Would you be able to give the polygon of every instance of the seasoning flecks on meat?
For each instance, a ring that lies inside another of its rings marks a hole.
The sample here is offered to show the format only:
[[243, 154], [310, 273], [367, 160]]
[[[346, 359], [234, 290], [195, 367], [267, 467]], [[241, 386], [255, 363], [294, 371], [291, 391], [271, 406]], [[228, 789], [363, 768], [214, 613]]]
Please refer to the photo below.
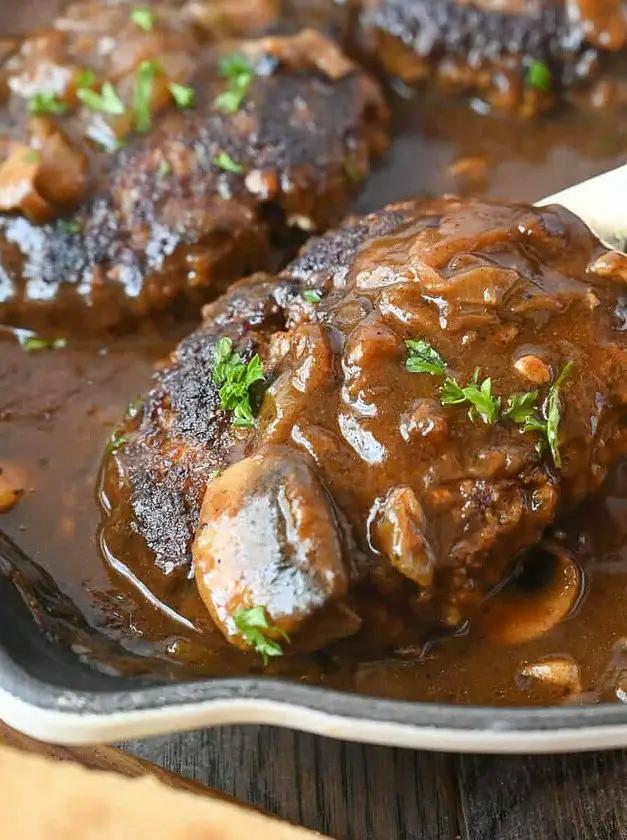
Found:
[[[627, 450], [625, 429], [627, 346], [617, 313], [624, 291], [625, 257], [601, 258], [608, 253], [582, 222], [563, 209], [448, 199], [405, 201], [309, 241], [298, 258], [274, 279], [263, 274], [242, 282], [206, 309], [203, 326], [180, 345], [145, 397], [143, 417], [124, 428], [125, 443], [105, 462], [104, 491], [107, 510], [103, 535], [108, 554], [121, 558], [163, 598], [166, 577], [177, 567], [188, 586], [193, 554], [201, 595], [228, 639], [243, 647], [249, 639], [236, 618], [241, 610], [255, 610], [271, 633], [288, 633], [283, 652], [302, 650], [357, 631], [368, 603], [412, 601], [417, 627], [457, 627], [476, 611], [483, 597], [506, 577], [518, 553], [536, 542], [556, 515], [599, 487], [612, 460]], [[240, 424], [216, 367], [230, 365], [232, 383], [239, 383], [258, 353], [264, 382], [254, 381], [248, 395], [257, 420]], [[315, 641], [316, 617], [343, 610], [347, 620], [337, 620]]]
[[323, 36], [308, 29], [291, 36], [209, 44], [191, 18], [167, 6], [150, 6], [149, 20], [133, 21], [131, 7], [80, 3], [50, 29], [29, 37], [3, 67], [7, 131], [0, 141], [0, 209], [8, 212], [0, 218], [0, 322], [31, 327], [79, 320], [85, 328], [106, 327], [165, 310], [181, 299], [195, 305], [215, 297], [229, 282], [252, 271], [274, 266], [278, 251], [299, 232], [320, 231], [337, 222], [369, 170], [371, 159], [387, 146], [387, 110], [377, 85]]
[[[602, 95], [596, 81], [607, 85], [604, 74], [611, 66], [613, 57], [624, 52], [627, 45], [627, 8], [622, 0], [569, 2], [504, 0], [496, 3], [485, 0], [364, 0], [360, 21], [361, 38], [368, 49], [388, 72], [410, 85], [429, 78], [445, 90], [477, 97], [486, 106], [525, 116], [545, 111], [562, 98], [583, 99], [582, 91], [589, 90], [591, 104]], [[617, 80], [623, 76], [618, 69]]]

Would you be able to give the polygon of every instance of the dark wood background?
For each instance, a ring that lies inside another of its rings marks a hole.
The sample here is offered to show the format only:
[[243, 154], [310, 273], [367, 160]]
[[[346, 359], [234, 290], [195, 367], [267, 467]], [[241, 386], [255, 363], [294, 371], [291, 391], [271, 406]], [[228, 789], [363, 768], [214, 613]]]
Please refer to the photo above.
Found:
[[627, 751], [559, 756], [457, 756], [352, 744], [284, 730], [253, 726], [223, 728], [125, 744], [131, 752], [287, 819], [328, 834], [340, 840], [566, 840], [615, 840], [627, 837]]

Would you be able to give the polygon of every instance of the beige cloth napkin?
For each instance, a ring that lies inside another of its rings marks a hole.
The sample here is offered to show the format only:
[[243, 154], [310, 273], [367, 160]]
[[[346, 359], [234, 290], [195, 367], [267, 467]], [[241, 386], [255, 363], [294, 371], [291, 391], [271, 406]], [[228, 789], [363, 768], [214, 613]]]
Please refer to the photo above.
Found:
[[12, 840], [156, 840], [163, 837], [172, 840], [312, 840], [321, 836], [228, 802], [173, 789], [148, 776], [131, 779], [106, 771], [90, 770], [70, 762], [57, 761], [0, 746], [0, 837]]

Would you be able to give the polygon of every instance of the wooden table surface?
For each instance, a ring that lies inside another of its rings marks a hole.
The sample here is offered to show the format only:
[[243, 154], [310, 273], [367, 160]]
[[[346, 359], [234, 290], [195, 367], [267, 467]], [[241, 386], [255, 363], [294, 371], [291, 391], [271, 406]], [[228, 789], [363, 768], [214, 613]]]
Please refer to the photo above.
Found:
[[560, 756], [510, 757], [458, 756], [365, 746], [265, 727], [252, 726], [224, 728], [125, 744], [131, 752], [287, 819], [327, 833], [339, 840], [518, 840], [619, 840], [627, 837], [627, 751]]

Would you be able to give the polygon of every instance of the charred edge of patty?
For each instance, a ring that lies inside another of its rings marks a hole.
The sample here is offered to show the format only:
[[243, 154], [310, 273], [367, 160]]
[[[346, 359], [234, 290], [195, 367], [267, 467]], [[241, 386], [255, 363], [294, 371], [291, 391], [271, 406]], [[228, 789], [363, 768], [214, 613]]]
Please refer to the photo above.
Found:
[[[449, 87], [486, 94], [506, 101], [502, 90], [506, 75], [518, 80], [523, 89], [514, 94], [519, 98], [535, 96], [538, 101], [523, 106], [530, 111], [541, 110], [548, 106], [559, 92], [581, 84], [593, 75], [599, 63], [600, 51], [587, 40], [585, 24], [570, 21], [562, 4], [546, 4], [523, 15], [494, 10], [449, 0], [434, 3], [429, 0], [375, 0], [365, 7], [360, 18], [361, 38], [368, 49], [375, 52], [388, 70], [410, 83], [432, 74]], [[526, 76], [534, 62], [541, 62], [550, 71], [550, 91], [526, 87]]]
[[[36, 227], [23, 219], [2, 220], [6, 288], [0, 310], [3, 321], [31, 325], [38, 312], [45, 321], [52, 307], [58, 305], [60, 321], [90, 309], [90, 320], [106, 327], [167, 308], [183, 295], [195, 306], [221, 292], [230, 281], [256, 270], [273, 268], [276, 245], [292, 247], [299, 241], [294, 229], [323, 229], [336, 223], [370, 167], [372, 157], [382, 152], [387, 143], [387, 109], [378, 86], [357, 67], [335, 80], [312, 68], [296, 72], [279, 66], [271, 74], [256, 76], [241, 110], [232, 116], [209, 110], [167, 114], [147, 138], [137, 138], [114, 158], [109, 190], [77, 213], [75, 230], [69, 232], [64, 222]], [[223, 152], [245, 170], [240, 174], [221, 170], [215, 161]], [[200, 258], [204, 278], [188, 268], [188, 252]], [[257, 173], [264, 186], [258, 190], [251, 176]]]

